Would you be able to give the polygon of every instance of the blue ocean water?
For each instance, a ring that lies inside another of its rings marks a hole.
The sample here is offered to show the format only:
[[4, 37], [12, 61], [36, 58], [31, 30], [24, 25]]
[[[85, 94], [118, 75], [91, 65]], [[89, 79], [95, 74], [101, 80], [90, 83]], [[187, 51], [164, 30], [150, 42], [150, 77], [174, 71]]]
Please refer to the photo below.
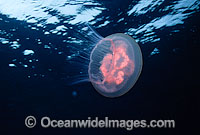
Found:
[[[182, 123], [189, 123], [192, 118], [188, 118], [188, 114], [193, 114], [196, 109], [197, 97], [194, 93], [196, 92], [199, 80], [197, 74], [198, 68], [195, 63], [198, 63], [198, 46], [200, 43], [200, 15], [200, 0], [194, 0], [115, 0], [58, 0], [0, 0], [0, 96], [0, 121], [6, 132], [14, 130], [28, 132], [30, 131], [24, 126], [24, 120], [26, 116], [33, 115], [37, 118], [47, 116], [57, 119], [87, 119], [88, 116], [102, 118], [107, 116], [113, 119], [175, 119], [178, 125], [176, 129], [167, 129], [164, 131], [153, 129], [138, 129], [131, 131], [127, 131], [123, 129], [58, 129], [50, 131], [44, 131], [39, 126], [32, 130], [33, 134], [45, 133], [86, 134], [175, 134], [185, 133], [191, 134], [192, 130]], [[97, 93], [90, 83], [82, 83], [70, 86], [68, 84], [69, 78], [75, 79], [84, 79], [87, 68], [87, 64], [79, 56], [80, 52], [90, 53], [92, 48], [85, 37], [88, 33], [85, 29], [87, 23], [95, 29], [101, 36], [105, 37], [114, 33], [124, 33], [130, 35], [137, 41], [141, 48], [143, 54], [144, 64], [142, 73], [138, 81], [131, 91], [121, 97], [114, 99], [110, 99], [103, 97]]]

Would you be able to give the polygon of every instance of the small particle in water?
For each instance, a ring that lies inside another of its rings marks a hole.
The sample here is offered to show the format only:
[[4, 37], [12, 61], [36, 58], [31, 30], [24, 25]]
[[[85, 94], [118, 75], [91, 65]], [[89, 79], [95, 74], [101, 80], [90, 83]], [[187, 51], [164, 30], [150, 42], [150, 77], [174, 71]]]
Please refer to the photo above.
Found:
[[75, 91], [73, 91], [72, 94], [74, 97], [77, 96], [77, 92]]
[[70, 60], [72, 57], [73, 56], [67, 56], [67, 60]]
[[160, 54], [158, 53], [160, 53], [159, 49], [155, 48], [151, 53], [150, 55]]
[[9, 67], [16, 67], [16, 65], [14, 64], [9, 64]]
[[50, 46], [46, 45], [44, 45], [44, 48], [48, 49], [52, 48]]

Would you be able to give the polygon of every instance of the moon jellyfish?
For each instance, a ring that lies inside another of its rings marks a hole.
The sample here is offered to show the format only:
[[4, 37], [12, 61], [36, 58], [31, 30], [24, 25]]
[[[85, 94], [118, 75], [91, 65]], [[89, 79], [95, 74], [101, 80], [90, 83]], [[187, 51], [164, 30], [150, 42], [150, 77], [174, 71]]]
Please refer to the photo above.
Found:
[[[75, 83], [78, 83], [83, 81], [87, 81], [91, 82], [96, 91], [102, 95], [106, 97], [117, 97], [122, 95], [129, 91], [134, 85], [138, 79], [142, 69], [142, 54], [139, 46], [132, 37], [122, 33], [118, 33], [110, 35], [104, 38], [96, 32], [89, 26], [87, 26], [91, 33], [86, 35], [91, 42], [87, 45], [92, 49], [87, 52], [83, 51], [78, 55], [82, 58], [87, 69], [87, 72], [83, 78]], [[79, 68], [83, 68], [80, 65]], [[88, 54], [84, 56], [84, 54]]]

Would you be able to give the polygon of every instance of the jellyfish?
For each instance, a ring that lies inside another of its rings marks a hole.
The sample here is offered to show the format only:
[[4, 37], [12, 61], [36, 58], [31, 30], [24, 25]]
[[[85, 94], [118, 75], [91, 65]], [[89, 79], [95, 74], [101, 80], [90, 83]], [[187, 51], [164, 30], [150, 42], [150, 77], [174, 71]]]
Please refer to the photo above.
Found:
[[[87, 45], [90, 49], [83, 50], [78, 49], [78, 57], [82, 58], [83, 64], [87, 72], [85, 73], [79, 72], [83, 74], [82, 79], [81, 76], [77, 76], [81, 78], [81, 79], [74, 82], [71, 84], [75, 84], [86, 81], [91, 82], [96, 91], [102, 95], [106, 97], [118, 97], [123, 95], [129, 91], [135, 84], [139, 77], [142, 69], [142, 54], [139, 46], [133, 38], [128, 35], [122, 33], [118, 33], [110, 35], [104, 38], [97, 33], [90, 25], [86, 25], [90, 32], [84, 35], [88, 37], [85, 41], [89, 41]], [[80, 65], [79, 68], [83, 68]]]

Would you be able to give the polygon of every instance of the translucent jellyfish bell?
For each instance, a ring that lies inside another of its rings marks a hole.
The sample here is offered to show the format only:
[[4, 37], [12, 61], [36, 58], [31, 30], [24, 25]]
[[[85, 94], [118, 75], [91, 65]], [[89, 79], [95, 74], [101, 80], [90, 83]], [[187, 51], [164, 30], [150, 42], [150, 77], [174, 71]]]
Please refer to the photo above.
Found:
[[[142, 69], [142, 54], [139, 46], [132, 37], [122, 33], [119, 33], [113, 34], [104, 38], [102, 37], [97, 33], [89, 26], [88, 25], [89, 28], [92, 32], [93, 33], [89, 39], [92, 39], [92, 48], [90, 52], [83, 52], [90, 55], [82, 57], [81, 58], [85, 58], [85, 62], [86, 61], [89, 60], [87, 67], [88, 67], [86, 77], [87, 75], [88, 79], [81, 79], [84, 81], [86, 80], [90, 81], [96, 90], [98, 92], [102, 95], [106, 97], [117, 97], [122, 95], [129, 91], [134, 85], [138, 79]], [[78, 83], [83, 81], [76, 81], [78, 82]]]
[[137, 44], [133, 38], [127, 35], [120, 33], [116, 33], [118, 34], [113, 34], [104, 38], [98, 42], [92, 51], [90, 56], [90, 60], [88, 72], [89, 74], [89, 78], [94, 87], [98, 92], [104, 96], [109, 97], [117, 97], [122, 95], [129, 91], [133, 86], [136, 82], [141, 72], [142, 66], [142, 54], [138, 44]]

